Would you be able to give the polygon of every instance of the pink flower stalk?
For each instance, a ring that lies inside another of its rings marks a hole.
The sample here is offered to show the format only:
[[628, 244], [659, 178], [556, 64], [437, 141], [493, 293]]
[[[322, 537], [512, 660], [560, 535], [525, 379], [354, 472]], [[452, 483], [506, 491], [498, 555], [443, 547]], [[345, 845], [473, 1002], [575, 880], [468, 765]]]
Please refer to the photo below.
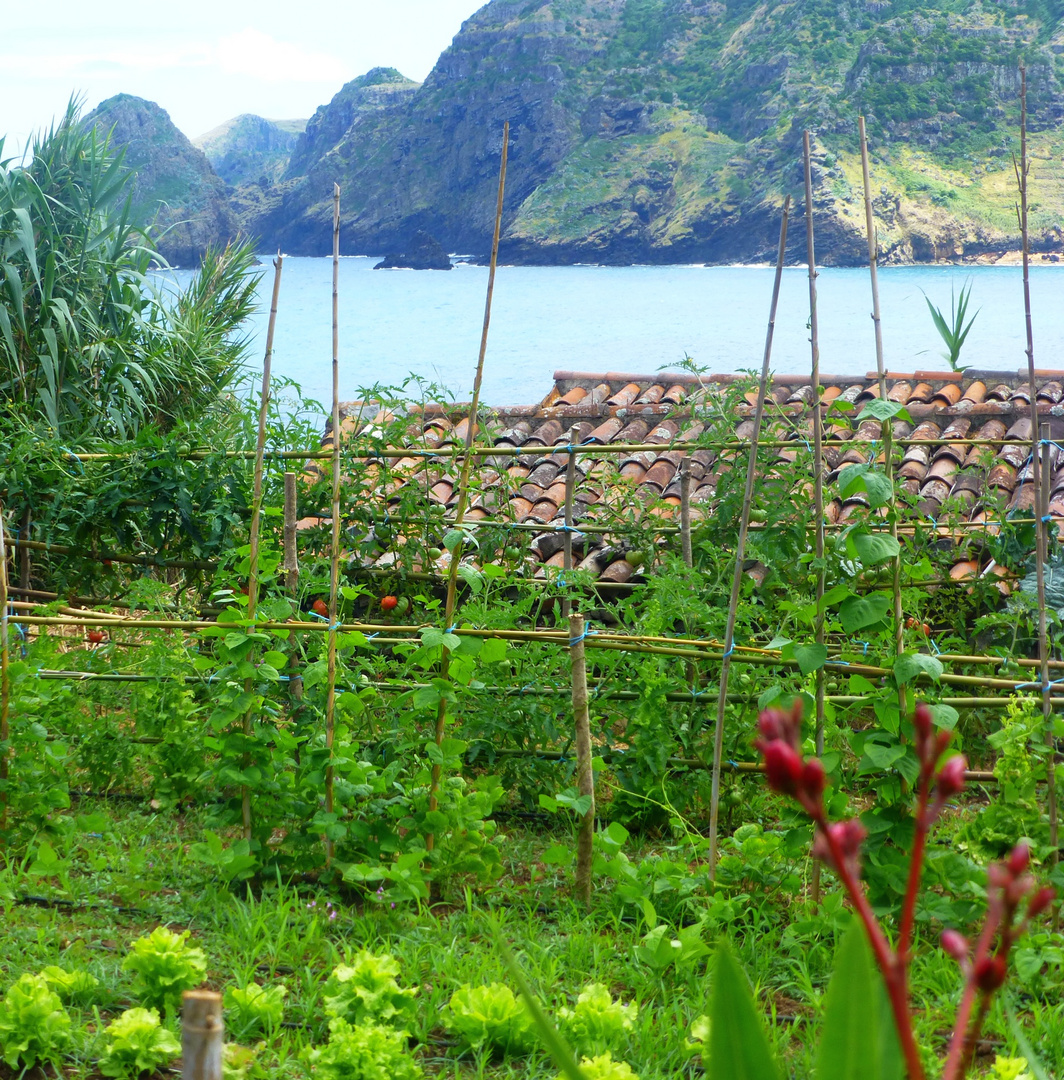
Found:
[[[910, 1080], [925, 1080], [925, 1073], [913, 1030], [908, 984], [911, 945], [927, 835], [949, 800], [963, 790], [968, 762], [960, 754], [938, 765], [952, 738], [949, 731], [935, 732], [931, 710], [923, 703], [917, 705], [913, 715], [914, 747], [919, 764], [914, 822], [914, 842], [897, 941], [892, 947], [869, 903], [860, 876], [860, 854], [866, 831], [858, 819], [829, 823], [822, 798], [826, 782], [823, 766], [817, 758], [804, 759], [801, 750], [802, 705], [799, 699], [789, 713], [772, 708], [759, 716], [757, 746], [764, 758], [767, 781], [773, 789], [797, 800], [815, 824], [813, 854], [837, 873], [864, 926], [886, 986]], [[988, 910], [985, 926], [974, 948], [963, 935], [950, 929], [942, 933], [941, 946], [958, 963], [966, 983], [942, 1080], [960, 1080], [968, 1070], [992, 995], [1005, 983], [1009, 950], [1033, 919], [1047, 909], [1055, 899], [1054, 889], [1039, 887], [1030, 872], [1030, 851], [1020, 843], [1006, 862], [988, 867]], [[1025, 916], [1017, 923], [1017, 913], [1026, 899]], [[978, 998], [978, 1012], [971, 1019]]]

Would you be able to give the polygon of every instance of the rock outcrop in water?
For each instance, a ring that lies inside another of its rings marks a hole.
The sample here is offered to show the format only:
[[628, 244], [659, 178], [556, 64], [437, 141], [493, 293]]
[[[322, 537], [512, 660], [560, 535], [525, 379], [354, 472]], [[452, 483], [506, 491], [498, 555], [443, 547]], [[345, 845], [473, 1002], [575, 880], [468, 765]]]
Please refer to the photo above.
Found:
[[451, 260], [439, 241], [423, 230], [418, 230], [400, 254], [391, 254], [375, 265], [373, 269], [452, 270]]
[[173, 124], [167, 112], [154, 103], [131, 95], [121, 94], [104, 101], [83, 121], [95, 125], [103, 134], [110, 134], [112, 147], [125, 149], [125, 164], [136, 173], [132, 189], [135, 215], [154, 222], [153, 230], [160, 253], [175, 267], [196, 266], [208, 245], [222, 245], [239, 232], [239, 222], [228, 200], [225, 185], [212, 169], [206, 157]]
[[[242, 209], [251, 230], [294, 253], [322, 254], [330, 250], [332, 183], [343, 188], [341, 243], [344, 251], [397, 250], [416, 227], [433, 232], [448, 249], [485, 253], [490, 243], [502, 125], [513, 125], [502, 259], [538, 263], [762, 260], [773, 255], [783, 195], [801, 195], [801, 131], [814, 128], [814, 178], [819, 254], [826, 263], [858, 263], [865, 253], [856, 118], [867, 115], [874, 157], [875, 211], [885, 260], [905, 261], [968, 256], [1017, 246], [1011, 156], [1018, 119], [1018, 59], [1028, 59], [1032, 128], [1032, 223], [1036, 249], [1059, 245], [1064, 196], [1061, 69], [1064, 59], [1064, 24], [1054, 8], [1020, 9], [1013, 0], [985, 9], [981, 0], [955, 5], [897, 0], [768, 2], [700, 0], [493, 0], [467, 21], [422, 86], [378, 70], [350, 84], [307, 125], [281, 186], [246, 199]], [[796, 228], [793, 252], [799, 258], [804, 241]]]

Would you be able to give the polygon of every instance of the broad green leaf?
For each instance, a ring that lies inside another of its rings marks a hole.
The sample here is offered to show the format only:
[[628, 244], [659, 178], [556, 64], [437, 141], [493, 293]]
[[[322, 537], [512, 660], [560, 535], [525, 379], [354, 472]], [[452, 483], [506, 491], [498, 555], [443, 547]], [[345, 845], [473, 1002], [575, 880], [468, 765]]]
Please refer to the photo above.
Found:
[[760, 1017], [755, 1007], [747, 978], [733, 957], [726, 941], [722, 941], [717, 954], [713, 998], [710, 1011], [710, 1050], [707, 1076], [722, 1080], [778, 1080], [779, 1072], [773, 1059]]
[[877, 592], [864, 596], [851, 596], [841, 605], [839, 614], [844, 631], [851, 634], [868, 627], [873, 626], [883, 621], [891, 610], [892, 600], [886, 594]]
[[902, 1080], [903, 1064], [882, 979], [874, 964], [863, 928], [855, 919], [843, 938], [836, 956], [836, 967], [827, 992], [824, 1021], [815, 1076], [817, 1080]]
[[826, 646], [817, 644], [796, 647], [793, 651], [794, 658], [797, 662], [803, 676], [815, 671], [823, 666], [827, 659], [828, 652]]
[[921, 674], [928, 674], [935, 682], [939, 681], [943, 673], [943, 665], [938, 659], [930, 655], [915, 653], [906, 653], [897, 657], [894, 666], [894, 675], [899, 685], [903, 685]]
[[860, 531], [852, 534], [849, 538], [855, 552], [863, 565], [869, 566], [888, 561], [898, 556], [900, 552], [900, 545], [897, 539], [885, 533], [871, 533]]
[[893, 496], [893, 488], [890, 480], [885, 474], [869, 464], [855, 464], [846, 466], [840, 473], [837, 481], [840, 495], [845, 499], [857, 493], [862, 492], [867, 493], [869, 505], [874, 509], [889, 504]]
[[855, 421], [858, 425], [863, 421], [871, 419], [882, 421], [897, 418], [908, 421], [912, 419], [903, 404], [879, 398], [875, 398], [867, 402]]
[[959, 719], [959, 714], [957, 710], [951, 706], [943, 704], [930, 705], [930, 709], [934, 723], [937, 728], [952, 731], [955, 727]]
[[869, 741], [864, 745], [864, 753], [877, 768], [884, 770], [889, 769], [905, 755], [905, 747], [898, 745], [885, 745]]

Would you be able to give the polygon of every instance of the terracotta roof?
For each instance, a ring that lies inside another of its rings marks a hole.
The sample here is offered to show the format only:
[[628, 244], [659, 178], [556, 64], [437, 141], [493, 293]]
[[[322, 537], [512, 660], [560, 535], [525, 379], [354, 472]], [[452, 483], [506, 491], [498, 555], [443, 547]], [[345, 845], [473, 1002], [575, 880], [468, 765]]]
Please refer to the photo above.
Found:
[[[681, 462], [690, 459], [692, 519], [712, 513], [719, 482], [726, 470], [745, 470], [746, 452], [740, 444], [750, 438], [756, 387], [747, 391], [724, 417], [720, 408], [729, 387], [751, 385], [749, 377], [725, 375], [593, 373], [558, 371], [549, 393], [538, 404], [483, 410], [476, 445], [498, 448], [499, 453], [478, 460], [478, 488], [467, 514], [467, 521], [538, 526], [530, 543], [536, 577], [562, 565], [565, 478], [569, 444], [634, 446], [630, 452], [577, 455], [574, 522], [588, 527], [610, 520], [607, 508], [628, 507], [635, 518], [674, 526], [679, 518]], [[962, 373], [936, 372], [889, 373], [887, 398], [905, 405], [910, 418], [893, 420], [893, 436], [901, 445], [896, 478], [899, 489], [912, 497], [908, 519], [931, 527], [949, 510], [949, 535], [960, 538], [957, 522], [991, 527], [1007, 513], [1032, 509], [1030, 389], [1026, 371], [968, 370]], [[848, 402], [853, 409], [825, 411], [826, 516], [829, 523], [842, 525], [867, 511], [862, 494], [842, 499], [835, 481], [845, 465], [883, 459], [880, 421], [856, 422], [864, 403], [880, 395], [875, 372], [856, 376], [822, 376], [824, 403]], [[381, 514], [398, 500], [400, 486], [415, 482], [431, 501], [453, 511], [457, 500], [455, 459], [425, 452], [461, 446], [469, 429], [463, 406], [433, 406], [408, 413], [407, 437], [411, 455], [390, 458], [389, 480], [379, 493]], [[772, 381], [762, 435], [780, 464], [797, 460], [812, 438], [809, 377], [777, 374]], [[638, 573], [609, 534], [576, 533], [573, 563], [608, 582], [624, 583]], [[1039, 371], [1034, 393], [1040, 422], [1049, 422], [1053, 440], [1064, 438], [1064, 371]], [[342, 425], [348, 445], [369, 444], [394, 417], [361, 403], [342, 405]], [[1051, 448], [1050, 514], [1064, 517], [1064, 449]], [[957, 578], [985, 573], [990, 562], [966, 545], [952, 571]], [[718, 447], [679, 447], [712, 436]], [[371, 560], [386, 567], [397, 559], [392, 551]], [[446, 551], [433, 569], [443, 572], [449, 557]], [[720, 447], [731, 431], [735, 443]]]

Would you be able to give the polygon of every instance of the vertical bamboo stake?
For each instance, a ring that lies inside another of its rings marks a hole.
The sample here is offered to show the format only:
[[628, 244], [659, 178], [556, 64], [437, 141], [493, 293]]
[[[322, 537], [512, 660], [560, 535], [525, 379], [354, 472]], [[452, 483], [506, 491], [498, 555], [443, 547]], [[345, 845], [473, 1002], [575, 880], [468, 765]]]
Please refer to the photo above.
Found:
[[1050, 751], [1047, 773], [1051, 846], [1055, 863], [1059, 860], [1058, 844], [1059, 832], [1054, 766], [1056, 742], [1052, 732], [1052, 709], [1048, 663], [1049, 655], [1047, 627], [1045, 581], [1045, 561], [1048, 549], [1047, 500], [1043, 498], [1041, 475], [1042, 460], [1037, 407], [1036, 372], [1034, 358], [1033, 331], [1029, 276], [1028, 184], [1030, 167], [1027, 151], [1027, 78], [1025, 65], [1021, 64], [1021, 160], [1018, 167], [1014, 159], [1020, 198], [1018, 213], [1022, 242], [1023, 286], [1031, 419], [1031, 464], [1035, 514], [1037, 522], [1036, 580], [1039, 621], [1039, 644], [1040, 678], [1043, 703], [1043, 714]]
[[8, 601], [7, 546], [2, 508], [0, 508], [0, 790], [0, 836], [6, 834], [9, 802], [7, 791], [7, 783], [9, 775], [9, 751], [6, 745], [9, 739], [9, 705], [10, 695], [9, 672]]
[[[284, 557], [285, 585], [292, 607], [293, 614], [298, 615], [299, 587], [298, 539], [297, 522], [297, 478], [295, 472], [284, 472]], [[293, 702], [298, 702], [302, 697], [303, 686], [302, 679], [298, 674], [298, 642], [294, 630], [290, 642], [290, 660], [289, 695]]]
[[222, 1080], [224, 1026], [221, 994], [203, 989], [184, 992], [181, 1038], [182, 1046], [182, 1080]]
[[693, 553], [691, 531], [691, 518], [690, 495], [691, 486], [690, 465], [690, 458], [685, 456], [680, 465], [680, 495], [681, 499], [680, 514], [680, 524], [683, 562], [690, 569], [693, 565]]
[[[1053, 709], [1049, 673], [1049, 644], [1047, 640], [1043, 649], [1040, 633], [1040, 680], [1042, 684], [1043, 714], [1049, 751], [1049, 766], [1047, 770], [1047, 779], [1050, 838], [1054, 863], [1059, 861], [1058, 841], [1059, 837], [1058, 808], [1055, 778], [1056, 739], [1053, 733]], [[1043, 569], [1049, 560], [1049, 529], [1045, 518], [1049, 513], [1052, 474], [1051, 461], [1051, 426], [1047, 423], [1042, 425], [1041, 438], [1044, 457], [1041, 473], [1041, 504], [1042, 508], [1039, 533], [1040, 561]], [[1045, 603], [1040, 605], [1040, 629], [1045, 620]]]
[[[809, 132], [805, 130], [803, 138], [807, 251], [809, 284], [811, 363], [811, 377], [813, 408], [814, 459], [813, 463], [814, 485], [814, 511], [816, 523], [815, 555], [820, 568], [817, 576], [815, 634], [816, 644], [823, 646], [825, 641], [823, 601], [825, 590], [825, 535], [823, 477], [823, 432], [820, 383], [817, 299], [810, 141]], [[823, 664], [815, 671], [815, 701], [816, 743], [818, 753], [822, 751], [824, 735], [825, 693]], [[813, 862], [812, 895], [814, 904], [819, 904], [820, 892], [820, 863]]]
[[[887, 401], [887, 392], [878, 285], [878, 247], [873, 217], [868, 149], [864, 116], [858, 117], [861, 148], [866, 226], [873, 307], [872, 317], [874, 328], [878, 381], [881, 401]], [[901, 551], [894, 559], [892, 586], [894, 611], [896, 656], [904, 653], [904, 622], [901, 585]], [[881, 425], [884, 444], [885, 472], [894, 493], [893, 422], [888, 420]], [[891, 536], [898, 541], [898, 512], [895, 492], [891, 502]], [[904, 685], [898, 687], [900, 713], [903, 718], [907, 711], [907, 697]], [[817, 748], [818, 754], [824, 752], [820, 741]]]
[[[566, 576], [573, 569], [573, 546], [572, 541], [574, 525], [573, 516], [573, 503], [575, 492], [576, 466], [576, 455], [570, 450], [568, 457], [566, 472], [564, 518], [565, 525], [563, 554], [564, 558], [563, 569]], [[571, 612], [571, 602], [566, 596], [562, 602], [562, 614], [564, 619], [569, 619]]]
[[[20, 569], [19, 582], [22, 589], [27, 590], [31, 588], [32, 569], [31, 552], [29, 548], [24, 547], [19, 550], [19, 561]], [[19, 536], [23, 539], [29, 540], [32, 520], [31, 510], [27, 507], [24, 511], [19, 530]]]
[[[276, 319], [283, 258], [279, 253], [274, 263], [275, 272], [265, 351], [255, 459], [250, 539], [247, 621], [252, 628], [256, 617], [258, 595], [258, 565], [262, 494], [264, 453], [270, 394], [273, 341]], [[252, 831], [251, 792], [245, 783], [241, 790], [244, 839], [250, 839]], [[253, 709], [249, 708], [245, 714], [243, 727], [245, 738], [250, 739], [253, 728]], [[244, 684], [245, 694], [251, 694], [253, 682], [249, 677]]]
[[[340, 186], [334, 183], [332, 308], [332, 521], [330, 555], [330, 589], [327, 655], [326, 747], [328, 758], [325, 783], [325, 813], [331, 815], [334, 811], [334, 764], [337, 642], [340, 540], [340, 453], [341, 443], [339, 401], [339, 362], [338, 301], [340, 216]], [[332, 840], [325, 838], [326, 863], [331, 863], [333, 848]]]
[[783, 208], [778, 253], [763, 360], [749, 453], [729, 607], [716, 716], [712, 770], [709, 863], [710, 879], [715, 879], [717, 858], [720, 779], [723, 751], [723, 738], [731, 655], [734, 650], [734, 632], [742, 581], [743, 567], [756, 472], [758, 446], [769, 382], [769, 369], [778, 301], [784, 263], [790, 203], [790, 196], [786, 196]]
[[585, 904], [590, 905], [592, 892], [592, 872], [595, 802], [594, 775], [592, 757], [585, 655], [585, 620], [581, 614], [572, 614], [569, 619], [572, 696], [575, 724], [575, 742], [577, 762], [577, 787], [579, 796], [590, 798], [589, 808], [581, 818], [577, 840], [575, 880], [575, 893]]
[[[461, 528], [467, 507], [470, 470], [473, 457], [471, 451], [477, 425], [479, 404], [490, 323], [494, 285], [497, 268], [508, 158], [509, 126], [508, 120], [504, 126], [496, 210], [482, 333], [469, 416], [459, 486], [454, 525]], [[446, 630], [452, 627], [456, 601], [458, 569], [462, 553], [462, 542], [460, 539], [451, 552], [444, 616]], [[447, 702], [441, 698], [437, 712], [435, 738], [437, 746], [442, 745], [447, 724]], [[437, 809], [441, 769], [439, 763], [434, 763], [431, 774], [429, 806], [431, 811]], [[449, 651], [444, 647], [440, 665], [440, 678], [446, 680], [449, 675]], [[426, 847], [432, 851], [435, 837], [430, 833], [426, 838]]]

